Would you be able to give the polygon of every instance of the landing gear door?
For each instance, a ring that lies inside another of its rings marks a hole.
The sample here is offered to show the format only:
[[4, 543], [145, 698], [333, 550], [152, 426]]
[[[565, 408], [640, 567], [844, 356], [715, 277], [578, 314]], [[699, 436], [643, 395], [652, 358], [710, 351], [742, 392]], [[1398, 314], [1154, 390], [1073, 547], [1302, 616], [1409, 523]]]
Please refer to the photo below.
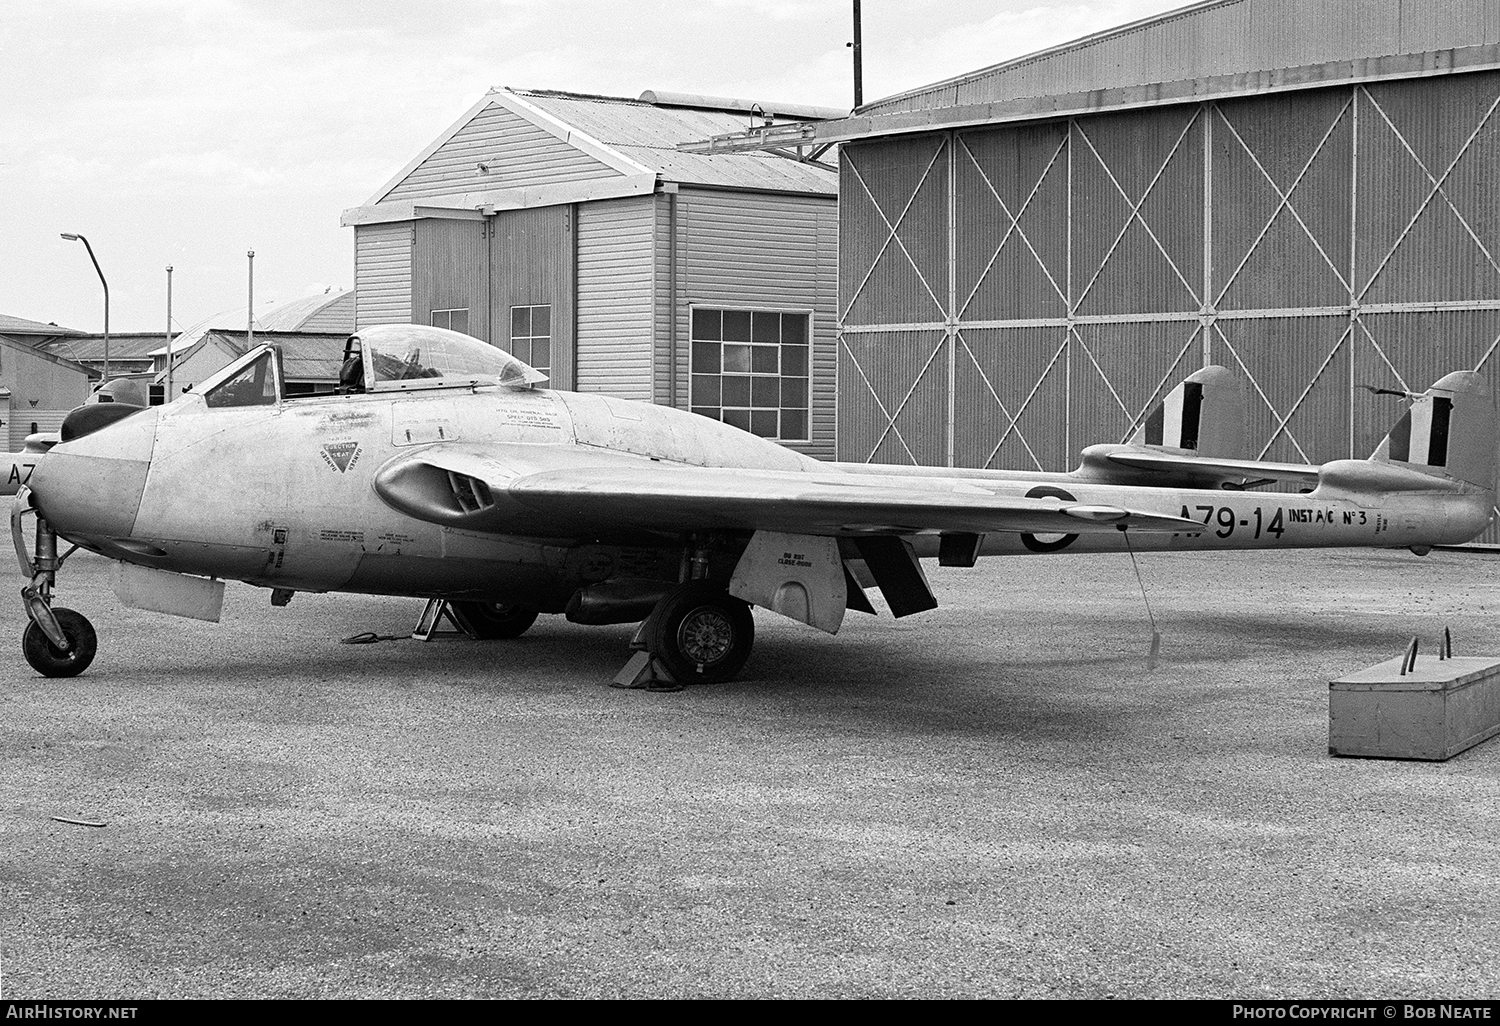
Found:
[[833, 538], [757, 531], [737, 564], [728, 588], [731, 595], [832, 634], [839, 630], [846, 608], [846, 579], [837, 541]]

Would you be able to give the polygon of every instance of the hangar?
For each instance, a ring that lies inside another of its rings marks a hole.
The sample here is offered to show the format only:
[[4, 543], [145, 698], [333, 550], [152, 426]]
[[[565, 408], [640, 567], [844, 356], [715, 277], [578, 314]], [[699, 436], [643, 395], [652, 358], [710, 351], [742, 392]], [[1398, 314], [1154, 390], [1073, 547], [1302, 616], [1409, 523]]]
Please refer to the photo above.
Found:
[[89, 394], [90, 376], [85, 366], [49, 351], [48, 344], [84, 336], [82, 332], [12, 316], [0, 314], [0, 435], [11, 452], [20, 451], [28, 434], [57, 429], [68, 412], [85, 401]]
[[837, 173], [832, 165], [761, 153], [694, 155], [676, 149], [681, 142], [758, 125], [843, 116], [848, 111], [650, 92], [636, 99], [536, 90], [493, 89], [342, 222], [355, 229], [357, 325], [411, 321], [453, 328], [501, 346], [548, 373], [554, 385], [693, 409], [824, 458], [834, 455], [835, 300], [837, 248]]
[[[278, 303], [274, 300], [265, 301], [253, 318], [253, 337], [249, 329], [250, 312], [248, 306], [216, 314], [175, 335], [171, 341], [174, 391], [185, 391], [245, 353], [253, 343], [268, 341], [282, 347], [288, 391], [295, 395], [334, 390], [346, 338], [354, 329], [354, 291], [329, 287], [322, 292]], [[149, 352], [153, 360], [153, 403], [165, 387], [167, 347], [159, 333], [156, 347]]]
[[765, 129], [695, 147], [708, 152], [755, 146], [841, 143], [838, 454], [844, 460], [1063, 471], [1089, 442], [1121, 441], [1176, 379], [1206, 362], [1226, 363], [1248, 382], [1253, 457], [1300, 462], [1369, 455], [1395, 402], [1360, 391], [1359, 384], [1420, 390], [1447, 370], [1486, 365], [1500, 340], [1500, 225], [1494, 184], [1500, 148], [1500, 6], [1471, 0], [1210, 0], [862, 106], [846, 121]]

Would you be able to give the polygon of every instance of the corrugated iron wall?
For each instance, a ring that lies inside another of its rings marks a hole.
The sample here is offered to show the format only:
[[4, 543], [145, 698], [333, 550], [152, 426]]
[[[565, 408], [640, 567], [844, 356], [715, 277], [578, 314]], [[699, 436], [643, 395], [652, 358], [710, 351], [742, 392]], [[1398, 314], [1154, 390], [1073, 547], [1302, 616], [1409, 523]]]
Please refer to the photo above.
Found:
[[596, 392], [650, 402], [653, 398], [654, 245], [655, 196], [581, 204], [578, 209], [577, 240], [577, 391]]
[[[672, 198], [660, 196], [657, 205], [658, 358], [656, 372], [657, 401], [688, 409], [690, 309], [695, 306], [809, 313], [813, 344], [809, 441], [785, 443], [790, 447], [820, 458], [833, 458], [835, 446], [836, 341], [832, 309], [835, 303], [837, 246], [836, 205], [824, 198], [683, 188], [677, 196], [675, 220], [677, 243], [676, 296], [670, 295]], [[669, 317], [676, 315], [676, 371], [667, 362], [670, 330]]]
[[489, 341], [489, 224], [483, 220], [423, 218], [415, 222], [415, 249], [412, 297], [412, 318], [415, 323], [432, 324], [433, 310], [466, 310], [466, 333]]
[[20, 452], [24, 446], [26, 438], [31, 433], [59, 431], [70, 410], [16, 408], [14, 397], [2, 401], [7, 405], [0, 405], [0, 410], [7, 411], [8, 439], [11, 452]]
[[[499, 105], [492, 104], [480, 112], [385, 195], [383, 201], [408, 200], [486, 189], [509, 188], [616, 176], [620, 173]], [[488, 173], [480, 165], [493, 168]]]
[[571, 389], [575, 378], [573, 332], [574, 306], [574, 206], [567, 205], [499, 212], [493, 218], [491, 246], [491, 342], [503, 348], [510, 348], [511, 307], [545, 305], [550, 307], [550, 388]]
[[844, 149], [841, 202], [840, 459], [1063, 470], [1087, 443], [1122, 440], [1167, 388], [1204, 361], [1227, 364], [1248, 382], [1253, 457], [1312, 462], [1369, 455], [1398, 411], [1396, 401], [1361, 391], [1359, 384], [1419, 390], [1448, 370], [1486, 365], [1500, 340], [1500, 225], [1493, 179], [1500, 157], [1500, 72], [1478, 72], [850, 144]]
[[413, 302], [412, 283], [413, 270], [414, 226], [412, 222], [355, 226], [355, 292], [356, 298], [355, 323], [358, 328], [387, 323], [409, 323], [412, 319]]

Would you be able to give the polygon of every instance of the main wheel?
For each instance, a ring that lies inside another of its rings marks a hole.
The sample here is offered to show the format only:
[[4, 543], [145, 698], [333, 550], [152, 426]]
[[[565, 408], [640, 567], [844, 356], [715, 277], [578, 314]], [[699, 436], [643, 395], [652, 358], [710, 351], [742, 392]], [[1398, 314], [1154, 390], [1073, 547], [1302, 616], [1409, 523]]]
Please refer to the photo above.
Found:
[[23, 650], [28, 663], [43, 676], [59, 678], [74, 676], [82, 672], [91, 664], [97, 649], [97, 636], [92, 624], [81, 614], [67, 608], [56, 608], [51, 611], [71, 646], [67, 652], [55, 647], [36, 623], [28, 623], [23, 636]]
[[484, 640], [510, 639], [518, 637], [527, 631], [538, 617], [538, 610], [487, 602], [452, 602], [451, 606], [470, 628], [475, 637]]
[[679, 586], [663, 597], [648, 622], [647, 647], [679, 683], [718, 683], [733, 679], [749, 657], [754, 637], [754, 624], [749, 605], [714, 586], [701, 582], [689, 582]]

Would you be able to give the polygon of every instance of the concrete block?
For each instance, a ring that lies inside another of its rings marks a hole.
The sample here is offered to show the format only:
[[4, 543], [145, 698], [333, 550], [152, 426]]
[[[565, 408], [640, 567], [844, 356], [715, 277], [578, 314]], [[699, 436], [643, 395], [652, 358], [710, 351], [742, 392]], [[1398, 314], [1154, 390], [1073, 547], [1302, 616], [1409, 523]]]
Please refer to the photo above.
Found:
[[1403, 655], [1331, 682], [1329, 708], [1329, 751], [1333, 755], [1443, 761], [1500, 732], [1500, 660], [1493, 657], [1457, 657], [1439, 661], [1436, 655], [1419, 655], [1413, 669], [1400, 676]]

